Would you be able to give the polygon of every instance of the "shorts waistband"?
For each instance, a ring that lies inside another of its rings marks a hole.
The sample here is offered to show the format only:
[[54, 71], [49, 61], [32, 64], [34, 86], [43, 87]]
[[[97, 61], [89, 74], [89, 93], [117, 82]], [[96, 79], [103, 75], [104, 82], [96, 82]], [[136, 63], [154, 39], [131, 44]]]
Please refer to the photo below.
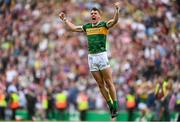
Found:
[[106, 50], [105, 52], [96, 53], [92, 54], [88, 54], [88, 56], [96, 56], [104, 54], [107, 54]]

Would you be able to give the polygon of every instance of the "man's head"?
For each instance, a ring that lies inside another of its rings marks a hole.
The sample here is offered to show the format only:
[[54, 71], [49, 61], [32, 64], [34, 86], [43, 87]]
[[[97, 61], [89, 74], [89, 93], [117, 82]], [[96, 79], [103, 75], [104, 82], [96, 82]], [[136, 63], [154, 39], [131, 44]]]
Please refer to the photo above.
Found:
[[101, 13], [100, 10], [94, 7], [95, 8], [92, 8], [90, 12], [92, 23], [95, 24], [100, 21], [101, 17]]
[[160, 76], [158, 77], [158, 81], [161, 85], [163, 83], [163, 79], [162, 76]]

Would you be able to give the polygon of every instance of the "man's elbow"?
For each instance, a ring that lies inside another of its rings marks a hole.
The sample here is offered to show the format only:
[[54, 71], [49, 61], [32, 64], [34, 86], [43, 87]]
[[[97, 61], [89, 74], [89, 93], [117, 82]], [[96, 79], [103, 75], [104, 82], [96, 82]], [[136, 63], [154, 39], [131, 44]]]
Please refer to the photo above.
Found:
[[119, 23], [118, 22], [118, 16], [114, 21], [115, 24]]
[[117, 19], [114, 23], [115, 26], [118, 22], [118, 21]]
[[76, 32], [76, 29], [70, 29], [70, 31]]
[[75, 32], [76, 30], [76, 28], [72, 27], [67, 28], [70, 30], [68, 31], [72, 31]]

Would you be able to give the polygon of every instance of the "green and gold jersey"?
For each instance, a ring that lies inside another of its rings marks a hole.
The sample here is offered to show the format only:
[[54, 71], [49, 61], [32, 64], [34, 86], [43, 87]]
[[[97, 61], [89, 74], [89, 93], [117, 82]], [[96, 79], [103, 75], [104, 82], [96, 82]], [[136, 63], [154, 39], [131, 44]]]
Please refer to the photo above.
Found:
[[100, 22], [96, 24], [98, 25], [92, 25], [94, 24], [90, 23], [83, 25], [83, 29], [86, 33], [88, 41], [88, 50], [90, 54], [98, 53], [106, 51], [106, 40], [107, 36], [106, 38], [108, 32], [107, 23], [103, 21]]

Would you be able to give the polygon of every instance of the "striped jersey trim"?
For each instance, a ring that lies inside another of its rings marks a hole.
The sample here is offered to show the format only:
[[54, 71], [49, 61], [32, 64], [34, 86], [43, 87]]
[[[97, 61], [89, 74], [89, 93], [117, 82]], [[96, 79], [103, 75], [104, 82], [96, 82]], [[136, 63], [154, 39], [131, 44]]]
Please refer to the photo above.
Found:
[[100, 34], [107, 35], [108, 31], [109, 30], [105, 27], [100, 27], [96, 28], [88, 28], [86, 29], [86, 33], [88, 36], [91, 35], [96, 35]]

